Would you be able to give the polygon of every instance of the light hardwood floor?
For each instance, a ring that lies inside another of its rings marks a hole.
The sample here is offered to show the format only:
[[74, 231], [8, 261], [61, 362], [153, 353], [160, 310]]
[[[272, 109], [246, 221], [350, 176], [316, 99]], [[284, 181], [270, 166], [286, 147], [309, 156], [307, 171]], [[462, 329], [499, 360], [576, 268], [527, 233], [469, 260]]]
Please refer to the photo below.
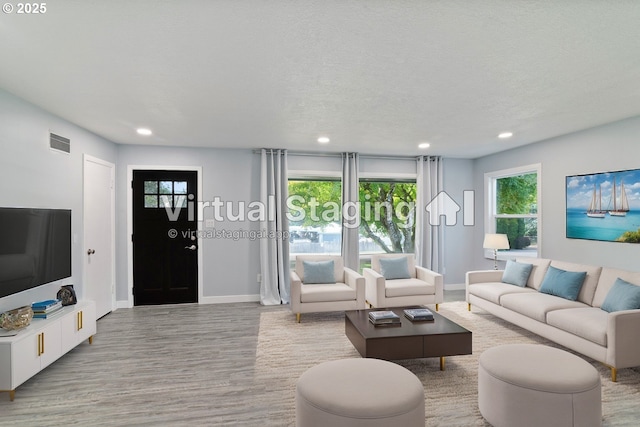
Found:
[[0, 426], [49, 426], [74, 424], [87, 426], [110, 425], [180, 425], [191, 423], [197, 425], [259, 425], [268, 407], [260, 404], [266, 391], [264, 385], [254, 383], [253, 376], [260, 313], [266, 310], [285, 310], [285, 306], [263, 307], [256, 303], [159, 306], [116, 310], [98, 321], [98, 331], [91, 345], [85, 342], [16, 389], [15, 402], [9, 402], [9, 393], [0, 393]]
[[[269, 384], [256, 379], [255, 368], [260, 316], [266, 311], [288, 311], [288, 306], [265, 307], [255, 303], [204, 305], [195, 304], [141, 307], [117, 310], [98, 321], [98, 331], [91, 345], [85, 342], [15, 390], [15, 401], [10, 403], [8, 393], [0, 393], [0, 426], [59, 426], [72, 424], [86, 426], [194, 425], [291, 426], [291, 420], [274, 421], [290, 402], [280, 402], [278, 394], [269, 390]], [[464, 300], [464, 290], [445, 291], [445, 302]], [[289, 312], [293, 326], [295, 316]]]

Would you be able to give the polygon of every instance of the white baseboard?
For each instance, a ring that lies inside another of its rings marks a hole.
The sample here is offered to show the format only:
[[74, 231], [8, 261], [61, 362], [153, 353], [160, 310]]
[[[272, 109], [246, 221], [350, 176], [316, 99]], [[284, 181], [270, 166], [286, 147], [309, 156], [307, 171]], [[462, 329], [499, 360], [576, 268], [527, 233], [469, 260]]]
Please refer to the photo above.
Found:
[[[251, 302], [260, 302], [260, 297], [258, 293], [254, 295], [242, 295], [220, 296], [202, 297], [199, 302], [201, 304], [213, 304], [228, 303]], [[123, 308], [132, 308], [127, 300], [120, 300], [116, 302], [116, 309]]]
[[465, 290], [465, 284], [445, 284], [444, 287], [445, 290]]
[[127, 300], [120, 300], [116, 301], [116, 309], [123, 308], [131, 308], [129, 305], [129, 301]]
[[254, 295], [238, 295], [222, 296], [218, 296], [202, 297], [199, 302], [201, 304], [213, 304], [228, 303], [251, 302], [260, 302], [260, 297], [258, 293]]

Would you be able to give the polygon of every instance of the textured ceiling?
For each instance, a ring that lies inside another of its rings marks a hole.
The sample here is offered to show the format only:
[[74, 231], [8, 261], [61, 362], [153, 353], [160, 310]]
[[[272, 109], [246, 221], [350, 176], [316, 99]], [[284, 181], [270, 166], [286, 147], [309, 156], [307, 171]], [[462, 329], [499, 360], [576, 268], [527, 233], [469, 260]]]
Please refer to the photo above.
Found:
[[[303, 0], [297, 1], [231, 0], [171, 1], [147, 0], [125, 1], [61, 0], [47, 3], [47, 13], [38, 15], [1, 14], [0, 19], [0, 87], [116, 143], [237, 148], [279, 147], [305, 151], [357, 151], [362, 153], [410, 155], [423, 153], [472, 158], [640, 114], [640, 1], [555, 0], [551, 1]], [[153, 129], [152, 137], [139, 137], [134, 130], [141, 125]], [[510, 140], [497, 140], [497, 133], [508, 130], [515, 133]], [[323, 134], [332, 138], [329, 145], [319, 146], [315, 139]], [[429, 150], [418, 150], [417, 144], [426, 141], [432, 144]]]

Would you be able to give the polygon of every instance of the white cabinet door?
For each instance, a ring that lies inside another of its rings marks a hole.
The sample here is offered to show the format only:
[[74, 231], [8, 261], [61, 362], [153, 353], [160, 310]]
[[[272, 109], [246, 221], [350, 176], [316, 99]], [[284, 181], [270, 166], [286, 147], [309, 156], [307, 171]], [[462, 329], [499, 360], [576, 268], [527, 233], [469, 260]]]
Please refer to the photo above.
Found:
[[40, 371], [41, 361], [40, 362], [41, 334], [39, 330], [34, 333], [30, 333], [22, 339], [14, 342], [11, 348], [12, 353], [11, 358], [12, 384], [11, 389], [14, 389]]
[[96, 333], [96, 304], [92, 301], [87, 301], [78, 304], [73, 313], [70, 313], [61, 319], [62, 343], [62, 354], [67, 352]]
[[40, 357], [41, 364], [39, 365], [41, 370], [56, 360], [62, 355], [61, 346], [61, 326], [60, 322], [53, 322], [46, 326], [42, 331], [42, 345]]
[[63, 317], [60, 322], [61, 328], [61, 350], [63, 354], [69, 351], [77, 345], [77, 334], [78, 314], [75, 310], [74, 312], [68, 314]]
[[77, 330], [77, 335], [78, 335], [76, 344], [79, 344], [83, 341], [91, 337], [96, 334], [97, 327], [96, 324], [96, 315], [97, 305], [92, 301], [88, 301], [80, 307], [79, 318], [80, 322], [80, 326]]

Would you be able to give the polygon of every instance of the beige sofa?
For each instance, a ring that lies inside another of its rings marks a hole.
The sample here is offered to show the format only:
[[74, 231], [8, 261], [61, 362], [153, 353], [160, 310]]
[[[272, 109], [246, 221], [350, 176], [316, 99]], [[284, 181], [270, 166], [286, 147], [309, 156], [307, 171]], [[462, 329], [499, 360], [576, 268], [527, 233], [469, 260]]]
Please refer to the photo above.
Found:
[[[640, 329], [640, 309], [619, 311], [609, 313], [600, 308], [617, 278], [624, 280], [634, 285], [640, 286], [640, 273], [605, 267], [578, 264], [546, 259], [521, 258], [515, 262], [534, 264], [525, 287], [521, 287], [501, 282], [503, 270], [471, 271], [466, 273], [466, 299], [469, 310], [475, 306], [566, 347], [605, 364], [611, 368], [612, 381], [616, 381], [617, 369], [640, 366], [640, 341], [637, 334]], [[549, 266], [567, 271], [586, 272], [586, 276], [576, 301], [538, 292]]]

